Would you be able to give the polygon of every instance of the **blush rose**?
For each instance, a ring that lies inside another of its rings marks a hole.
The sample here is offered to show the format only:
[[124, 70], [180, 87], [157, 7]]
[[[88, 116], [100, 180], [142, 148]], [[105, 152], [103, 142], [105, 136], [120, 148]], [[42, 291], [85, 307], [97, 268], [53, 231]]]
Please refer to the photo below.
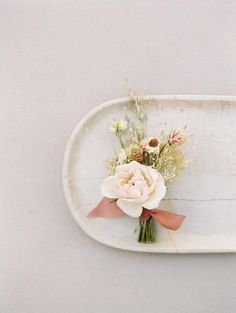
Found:
[[143, 165], [135, 161], [123, 165], [117, 166], [116, 171], [114, 176], [110, 176], [104, 179], [101, 186], [101, 189], [103, 196], [114, 199], [117, 199], [117, 205], [123, 212], [132, 217], [138, 217], [142, 214], [143, 208], [149, 209], [149, 210], [157, 208], [160, 202], [164, 197], [166, 193], [166, 188], [163, 176], [156, 170], [148, 166]]

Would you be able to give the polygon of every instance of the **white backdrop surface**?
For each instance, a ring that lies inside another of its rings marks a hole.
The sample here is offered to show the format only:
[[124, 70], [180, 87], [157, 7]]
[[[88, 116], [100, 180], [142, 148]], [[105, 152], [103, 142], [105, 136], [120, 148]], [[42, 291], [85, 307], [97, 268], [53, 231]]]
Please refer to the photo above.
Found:
[[173, 0], [128, 1], [123, 0], [79, 1], [52, 1], [0, 0], [0, 154], [1, 158], [0, 175], [0, 257], [1, 313], [122, 313], [126, 312], [149, 313], [234, 313], [236, 308], [236, 254], [202, 255], [154, 255], [121, 251], [104, 246], [90, 239], [75, 223], [64, 200], [61, 178], [62, 160], [66, 142], [72, 129], [86, 112], [105, 100], [127, 95], [121, 83], [127, 75], [133, 88], [141, 90], [146, 86], [148, 94], [211, 94], [236, 95], [236, 2], [213, 0], [201, 1]]

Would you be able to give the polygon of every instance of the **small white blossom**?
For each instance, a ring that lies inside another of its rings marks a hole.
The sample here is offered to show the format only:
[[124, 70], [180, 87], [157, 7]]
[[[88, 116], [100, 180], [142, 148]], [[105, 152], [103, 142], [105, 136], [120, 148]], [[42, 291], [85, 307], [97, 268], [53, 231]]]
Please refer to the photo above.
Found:
[[127, 155], [125, 150], [123, 149], [122, 148], [119, 154], [118, 153], [118, 158], [117, 165], [120, 165], [126, 163], [127, 159]]
[[118, 133], [122, 132], [127, 129], [127, 124], [128, 124], [126, 120], [113, 120], [113, 121], [109, 127], [109, 131], [114, 133]]
[[153, 154], [159, 154], [160, 148], [159, 146], [155, 147], [148, 146], [146, 149], [149, 154], [155, 153]]
[[151, 154], [152, 153], [158, 154], [160, 149], [160, 144], [156, 137], [147, 137], [149, 138], [144, 138], [141, 142], [140, 144], [143, 149], [144, 150]]

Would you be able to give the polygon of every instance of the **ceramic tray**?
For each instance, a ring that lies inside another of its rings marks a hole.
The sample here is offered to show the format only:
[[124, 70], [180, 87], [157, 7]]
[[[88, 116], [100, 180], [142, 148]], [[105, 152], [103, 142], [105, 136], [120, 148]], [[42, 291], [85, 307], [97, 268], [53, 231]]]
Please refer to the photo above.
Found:
[[147, 252], [163, 252], [182, 253], [205, 252], [236, 252], [236, 97], [216, 96], [149, 96], [144, 98], [148, 122], [147, 135], [159, 135], [162, 129], [181, 128], [187, 125], [188, 134], [192, 134], [188, 143], [189, 150], [187, 154], [191, 161], [187, 169], [173, 182], [161, 204], [162, 209], [172, 209], [176, 212], [185, 214], [186, 218], [181, 228], [175, 232], [168, 231], [157, 224], [157, 242], [153, 244], [142, 244], [137, 241], [137, 230], [138, 220], [125, 216], [118, 218], [87, 218], [87, 214], [92, 210], [101, 199], [100, 186], [102, 179], [107, 176], [106, 169], [104, 165], [105, 160], [113, 156], [118, 147], [116, 140], [112, 135], [107, 133], [107, 125], [114, 118], [123, 118], [125, 114], [124, 108], [127, 98], [113, 100], [100, 105], [86, 115], [75, 128], [66, 147], [63, 170], [63, 182], [66, 199], [70, 210], [74, 218], [79, 225], [89, 236], [106, 245], [127, 250]]

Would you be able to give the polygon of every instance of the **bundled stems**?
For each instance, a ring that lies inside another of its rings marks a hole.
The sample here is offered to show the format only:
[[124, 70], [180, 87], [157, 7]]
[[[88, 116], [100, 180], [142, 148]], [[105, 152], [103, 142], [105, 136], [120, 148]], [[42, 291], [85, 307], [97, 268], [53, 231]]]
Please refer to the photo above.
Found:
[[139, 221], [140, 227], [139, 236], [138, 241], [142, 243], [154, 243], [155, 241], [155, 231], [153, 222], [152, 217], [150, 217], [145, 221]]

